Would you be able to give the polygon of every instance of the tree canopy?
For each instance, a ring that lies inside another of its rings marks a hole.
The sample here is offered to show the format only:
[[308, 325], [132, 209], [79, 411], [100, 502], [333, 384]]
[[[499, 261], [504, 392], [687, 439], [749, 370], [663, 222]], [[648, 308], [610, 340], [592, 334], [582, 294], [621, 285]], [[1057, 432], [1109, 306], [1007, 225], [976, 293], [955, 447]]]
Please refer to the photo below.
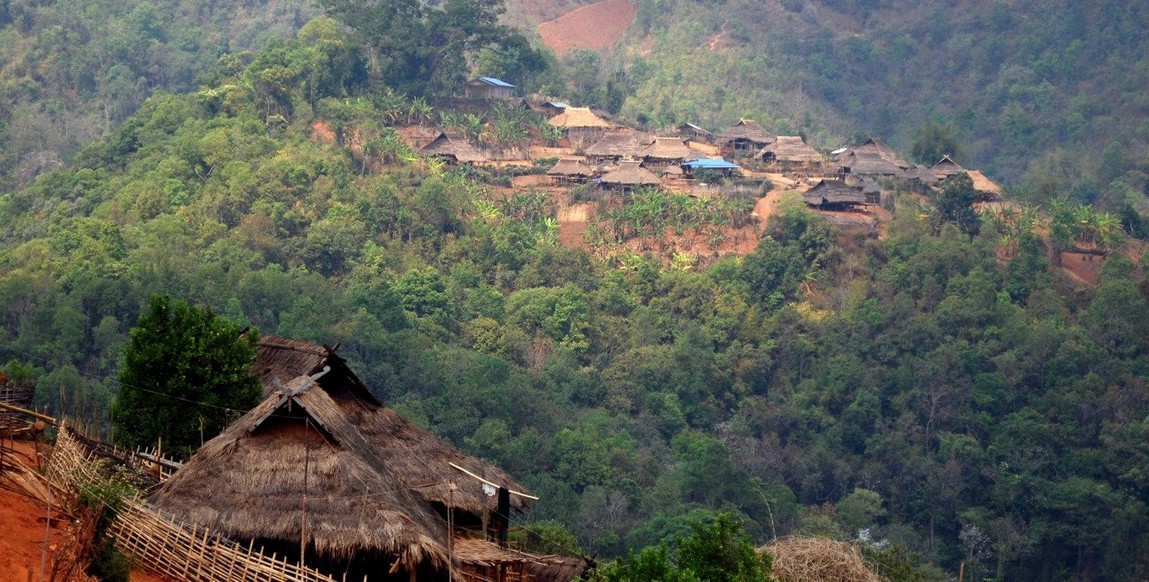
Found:
[[152, 296], [149, 310], [140, 317], [136, 327], [132, 329], [118, 378], [119, 390], [111, 411], [116, 441], [126, 447], [153, 446], [162, 438], [164, 450], [185, 455], [216, 434], [258, 402], [262, 386], [249, 369], [256, 357], [257, 331], [243, 332], [233, 323], [217, 316], [208, 308], [198, 308], [165, 296]]

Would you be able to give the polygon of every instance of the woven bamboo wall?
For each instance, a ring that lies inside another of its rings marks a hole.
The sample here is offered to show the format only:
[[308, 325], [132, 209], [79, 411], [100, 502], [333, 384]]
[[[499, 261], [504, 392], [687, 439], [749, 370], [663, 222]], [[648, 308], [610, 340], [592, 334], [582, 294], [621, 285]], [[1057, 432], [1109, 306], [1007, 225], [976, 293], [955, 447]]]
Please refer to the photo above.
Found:
[[[314, 570], [289, 563], [274, 555], [266, 556], [251, 545], [244, 547], [202, 528], [180, 522], [153, 509], [136, 499], [125, 500], [110, 529], [118, 548], [131, 557], [134, 563], [176, 579], [191, 582], [337, 582], [332, 578]], [[74, 491], [87, 486], [103, 478], [92, 464], [93, 454], [85, 449], [72, 435], [69, 429], [61, 428], [47, 471], [48, 476], [53, 482]]]

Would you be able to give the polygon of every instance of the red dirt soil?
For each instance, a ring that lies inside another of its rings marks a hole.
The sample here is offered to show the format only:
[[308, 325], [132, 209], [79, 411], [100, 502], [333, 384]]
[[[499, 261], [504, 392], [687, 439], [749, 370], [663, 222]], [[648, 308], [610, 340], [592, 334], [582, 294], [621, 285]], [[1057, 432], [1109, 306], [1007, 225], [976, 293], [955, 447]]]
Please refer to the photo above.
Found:
[[[43, 557], [45, 542], [45, 524], [46, 506], [27, 497], [0, 487], [0, 544], [0, 580], [19, 582], [42, 579], [47, 580], [57, 551], [61, 545], [65, 524], [54, 518], [48, 530], [48, 553]], [[36, 468], [37, 445], [31, 441], [21, 440], [12, 441], [4, 439], [2, 446], [14, 449], [16, 459], [27, 467]], [[41, 569], [42, 555], [45, 571]]]
[[[44, 557], [46, 508], [43, 504], [4, 488], [0, 488], [0, 564], [0, 581], [27, 582], [47, 580], [51, 572], [53, 561], [65, 540], [66, 521], [58, 519], [59, 515], [55, 511], [48, 532], [48, 552]], [[0, 448], [10, 449], [3, 454], [8, 455], [15, 451], [15, 458], [24, 466], [35, 469], [37, 453], [48, 454], [48, 446], [27, 440], [13, 440], [3, 439]], [[172, 582], [170, 579], [147, 572], [133, 571], [131, 575], [132, 582]], [[73, 575], [72, 581], [92, 579], [82, 574]], [[41, 568], [42, 556], [44, 564], [45, 573]], [[0, 482], [4, 477], [0, 473]]]
[[553, 20], [540, 24], [537, 30], [544, 44], [561, 58], [566, 57], [573, 48], [601, 51], [612, 48], [622, 37], [633, 21], [637, 13], [635, 6], [628, 0], [603, 0], [603, 1], [576, 9]]

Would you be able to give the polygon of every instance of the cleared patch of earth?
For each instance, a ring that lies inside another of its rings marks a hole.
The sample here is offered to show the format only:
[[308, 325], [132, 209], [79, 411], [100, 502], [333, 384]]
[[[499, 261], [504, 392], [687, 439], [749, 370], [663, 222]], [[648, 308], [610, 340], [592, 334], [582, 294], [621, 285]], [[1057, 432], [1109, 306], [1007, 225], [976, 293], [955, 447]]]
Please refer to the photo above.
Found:
[[557, 18], [540, 24], [537, 30], [544, 44], [561, 58], [566, 57], [572, 49], [576, 48], [596, 51], [605, 51], [616, 45], [634, 20], [637, 13], [635, 6], [628, 0], [604, 0], [593, 4], [578, 8]]

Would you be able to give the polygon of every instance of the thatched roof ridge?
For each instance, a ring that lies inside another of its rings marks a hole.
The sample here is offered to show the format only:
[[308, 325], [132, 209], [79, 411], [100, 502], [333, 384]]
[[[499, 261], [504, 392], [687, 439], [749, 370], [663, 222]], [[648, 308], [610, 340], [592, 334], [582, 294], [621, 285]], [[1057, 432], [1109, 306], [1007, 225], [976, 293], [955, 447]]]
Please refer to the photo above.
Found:
[[732, 126], [718, 136], [715, 140], [719, 145], [725, 145], [737, 140], [743, 140], [764, 145], [771, 143], [776, 139], [775, 135], [764, 130], [759, 123], [753, 120], [745, 119], [741, 119], [738, 123]]
[[486, 162], [488, 158], [481, 150], [470, 143], [463, 136], [441, 132], [437, 137], [418, 151], [419, 155], [437, 156], [453, 158], [460, 163]]
[[875, 154], [886, 161], [896, 166], [902, 171], [913, 166], [903, 159], [891, 148], [880, 139], [871, 137], [861, 144], [851, 148], [853, 151], [865, 154]]
[[694, 157], [698, 157], [698, 153], [689, 148], [683, 139], [675, 137], [656, 137], [653, 143], [642, 150], [639, 155], [644, 158], [648, 159], [667, 160], [685, 160]]
[[962, 166], [958, 164], [947, 155], [939, 161], [930, 168], [930, 169], [939, 180], [943, 180], [949, 177], [967, 171]]
[[593, 175], [593, 170], [583, 162], [581, 158], [565, 157], [561, 159], [545, 173], [550, 176], [573, 176], [588, 177]]
[[[318, 380], [324, 391], [338, 403], [346, 416], [364, 436], [379, 459], [410, 487], [418, 487], [417, 493], [426, 500], [445, 505], [452, 500], [455, 507], [480, 515], [484, 509], [495, 509], [497, 501], [483, 493], [481, 484], [451, 467], [450, 462], [512, 490], [525, 491], [524, 487], [502, 470], [483, 460], [466, 455], [444, 441], [418, 427], [381, 403], [333, 350], [305, 342], [272, 336], [262, 336], [259, 343], [260, 353], [252, 369], [265, 378], [264, 393], [271, 394], [287, 382], [283, 379], [317, 373], [330, 364], [331, 370]], [[521, 509], [526, 505], [521, 497], [512, 495], [511, 500], [512, 508]], [[453, 480], [459, 488], [452, 495], [448, 486]]]
[[562, 112], [547, 121], [551, 126], [571, 128], [609, 128], [614, 126], [610, 122], [591, 111], [589, 107], [568, 107]]
[[308, 376], [302, 376], [272, 395], [202, 447], [184, 467], [169, 479], [151, 499], [156, 506], [181, 518], [232, 537], [294, 541], [300, 538], [300, 526], [306, 516], [308, 538], [317, 553], [341, 559], [363, 551], [378, 551], [395, 557], [409, 570], [426, 561], [446, 570], [447, 559], [445, 533], [438, 523], [438, 516], [394, 475], [385, 470], [366, 439], [344, 415], [341, 407]]
[[641, 166], [641, 162], [637, 161], [621, 161], [616, 168], [603, 175], [600, 181], [605, 184], [615, 184], [629, 186], [654, 185], [660, 184], [659, 178], [647, 169]]
[[806, 163], [820, 162], [823, 158], [818, 151], [806, 144], [800, 136], [778, 136], [774, 142], [765, 146], [757, 153], [755, 157], [765, 157], [769, 154], [776, 160], [785, 162]]
[[585, 150], [586, 156], [599, 157], [616, 157], [639, 156], [648, 143], [652, 143], [649, 135], [633, 131], [628, 129], [606, 132], [598, 141]]
[[822, 180], [803, 194], [804, 203], [815, 206], [821, 206], [831, 204], [865, 204], [865, 196], [862, 189], [849, 186], [844, 182], [839, 180]]

